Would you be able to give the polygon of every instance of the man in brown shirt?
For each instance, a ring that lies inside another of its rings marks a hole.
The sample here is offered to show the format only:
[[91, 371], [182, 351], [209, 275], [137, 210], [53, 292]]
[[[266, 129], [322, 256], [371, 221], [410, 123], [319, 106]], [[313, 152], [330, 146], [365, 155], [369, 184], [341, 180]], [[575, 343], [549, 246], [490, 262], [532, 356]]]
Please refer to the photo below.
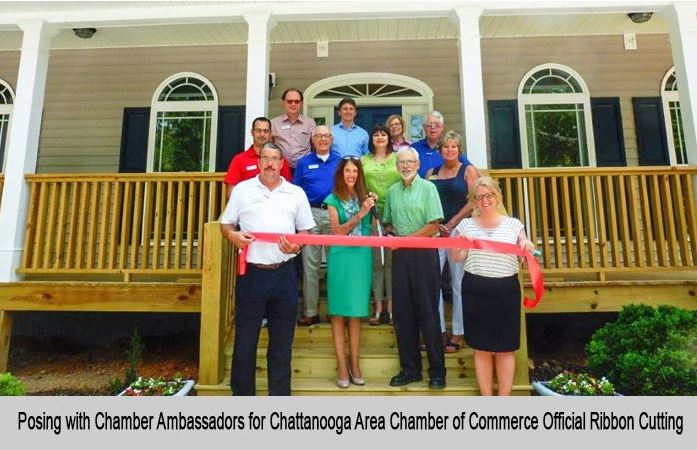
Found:
[[309, 153], [311, 148], [311, 139], [312, 133], [316, 126], [315, 122], [312, 118], [301, 115], [303, 99], [303, 93], [298, 89], [290, 88], [282, 93], [281, 102], [286, 113], [271, 119], [273, 142], [281, 148], [283, 156], [289, 163], [292, 169], [294, 170], [299, 159]]

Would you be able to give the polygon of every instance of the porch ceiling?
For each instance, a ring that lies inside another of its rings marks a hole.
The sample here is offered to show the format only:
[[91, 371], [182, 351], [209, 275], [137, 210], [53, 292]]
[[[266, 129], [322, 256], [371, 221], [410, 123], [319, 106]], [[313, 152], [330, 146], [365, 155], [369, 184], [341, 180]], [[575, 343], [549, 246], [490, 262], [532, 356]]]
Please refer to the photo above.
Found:
[[[360, 41], [421, 39], [453, 39], [458, 37], [460, 31], [453, 17], [422, 17], [416, 18], [279, 21], [271, 32], [270, 41], [274, 44], [297, 43], [323, 41]], [[73, 34], [71, 29], [62, 29], [53, 41], [53, 48], [62, 49], [199, 45], [245, 44], [247, 37], [247, 25], [240, 17], [239, 21], [222, 23], [203, 23], [97, 27], [98, 31], [91, 39], [80, 39]], [[632, 33], [642, 34], [653, 33], [668, 33], [668, 27], [664, 19], [656, 14], [648, 23], [635, 24], [623, 13], [591, 13], [587, 14], [501, 15], [483, 15], [480, 23], [482, 36], [489, 38], [572, 35], [598, 35]], [[0, 31], [0, 50], [17, 50], [21, 47], [22, 31]]]

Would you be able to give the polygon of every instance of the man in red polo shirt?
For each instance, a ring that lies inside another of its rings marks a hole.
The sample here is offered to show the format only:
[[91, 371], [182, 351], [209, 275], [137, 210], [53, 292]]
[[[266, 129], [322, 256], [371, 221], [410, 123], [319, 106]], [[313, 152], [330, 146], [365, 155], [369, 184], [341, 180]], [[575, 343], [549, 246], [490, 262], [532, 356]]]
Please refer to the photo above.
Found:
[[[265, 117], [257, 117], [252, 123], [252, 128], [251, 132], [253, 139], [252, 145], [245, 151], [237, 154], [232, 159], [225, 177], [224, 182], [227, 187], [226, 191], [228, 199], [236, 184], [254, 177], [260, 173], [258, 157], [259, 153], [265, 144], [271, 141], [271, 121]], [[289, 163], [285, 159], [281, 162], [280, 175], [291, 183], [292, 179]]]

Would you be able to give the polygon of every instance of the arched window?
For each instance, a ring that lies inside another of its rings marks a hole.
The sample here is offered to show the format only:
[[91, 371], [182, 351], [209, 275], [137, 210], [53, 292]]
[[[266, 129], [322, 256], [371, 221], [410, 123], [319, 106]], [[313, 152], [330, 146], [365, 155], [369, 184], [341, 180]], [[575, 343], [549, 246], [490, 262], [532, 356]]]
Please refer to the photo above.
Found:
[[405, 138], [412, 141], [424, 138], [422, 125], [426, 114], [433, 109], [433, 91], [428, 85], [416, 78], [390, 73], [365, 72], [344, 74], [323, 79], [309, 86], [305, 91], [305, 114], [313, 118], [317, 124], [333, 125], [335, 121], [335, 109], [339, 101], [345, 97], [353, 98], [358, 106], [358, 114], [355, 123], [369, 130], [376, 123], [383, 123], [390, 114], [401, 114], [406, 122]]
[[673, 66], [663, 78], [661, 86], [661, 94], [669, 148], [670, 150], [669, 155], [671, 164], [687, 164], [687, 151], [685, 147], [685, 140], [680, 107], [678, 87], [675, 70]]
[[589, 92], [582, 78], [570, 68], [556, 64], [545, 64], [534, 68], [523, 77], [518, 89], [519, 111], [519, 119], [521, 135], [522, 160], [525, 167], [556, 167], [595, 166], [595, 157]]
[[177, 171], [198, 172], [215, 171], [215, 164], [218, 97], [212, 84], [203, 76], [193, 73], [178, 73], [167, 78], [157, 89], [152, 100], [148, 153], [148, 170], [156, 172], [173, 172]]
[[14, 94], [10, 85], [1, 79], [0, 80], [0, 169], [4, 169], [4, 162], [6, 155], [6, 151], [7, 141], [9, 137], [9, 129], [10, 125], [14, 100]]

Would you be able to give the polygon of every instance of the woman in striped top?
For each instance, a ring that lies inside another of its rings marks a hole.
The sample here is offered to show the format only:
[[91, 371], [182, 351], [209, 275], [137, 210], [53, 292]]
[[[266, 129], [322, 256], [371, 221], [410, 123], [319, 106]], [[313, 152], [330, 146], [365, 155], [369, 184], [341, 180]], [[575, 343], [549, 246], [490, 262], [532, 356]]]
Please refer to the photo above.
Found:
[[[452, 249], [449, 254], [454, 261], [464, 261], [464, 274], [462, 282], [463, 315], [465, 326], [465, 340], [474, 350], [475, 371], [481, 394], [492, 395], [494, 372], [498, 383], [498, 395], [511, 395], [515, 368], [515, 351], [520, 347], [520, 308], [521, 292], [518, 279], [519, 261], [517, 256], [481, 250]], [[475, 203], [473, 217], [465, 219], [453, 230], [452, 237], [470, 240], [483, 239], [520, 245], [522, 249], [533, 250], [534, 244], [527, 239], [522, 223], [517, 219], [506, 216], [503, 211], [501, 192], [497, 182], [489, 177], [480, 177], [469, 193], [469, 200]]]

